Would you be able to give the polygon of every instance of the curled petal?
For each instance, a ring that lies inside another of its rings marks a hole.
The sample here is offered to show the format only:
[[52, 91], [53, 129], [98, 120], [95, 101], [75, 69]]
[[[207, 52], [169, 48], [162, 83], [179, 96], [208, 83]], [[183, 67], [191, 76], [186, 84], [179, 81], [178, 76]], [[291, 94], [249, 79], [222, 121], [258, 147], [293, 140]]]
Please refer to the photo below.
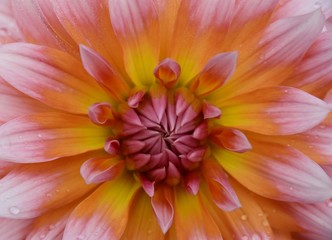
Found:
[[114, 121], [113, 111], [112, 107], [109, 103], [103, 102], [105, 103], [96, 103], [89, 107], [88, 112], [89, 117], [93, 123], [97, 124], [98, 125], [111, 125]]
[[179, 64], [175, 61], [171, 59], [167, 58], [165, 59], [159, 63], [159, 65], [155, 68], [154, 73], [155, 76], [165, 87], [170, 88], [175, 85], [179, 77], [181, 70], [181, 68]]
[[113, 156], [117, 155], [120, 149], [120, 144], [118, 140], [113, 139], [109, 139], [105, 142], [104, 146], [104, 150], [112, 156]]
[[172, 189], [167, 186], [159, 186], [154, 195], [151, 199], [151, 203], [158, 222], [161, 229], [164, 234], [167, 232], [172, 225], [174, 216], [174, 206], [173, 193]]
[[141, 185], [143, 189], [147, 194], [148, 196], [153, 197], [155, 192], [155, 182], [153, 181], [151, 181], [144, 176], [145, 175], [140, 174], [139, 176], [138, 174], [138, 177], [140, 181]]
[[330, 110], [327, 104], [321, 100], [303, 91], [293, 88], [279, 86], [259, 89], [249, 93], [238, 96], [223, 102], [223, 106], [219, 106], [223, 112], [223, 117], [216, 121], [224, 126], [232, 127], [269, 135], [285, 135], [299, 133], [308, 130], [322, 122]]
[[95, 183], [99, 183], [107, 181], [110, 181], [117, 177], [122, 171], [124, 166], [124, 161], [120, 161], [119, 159], [106, 157], [94, 157], [96, 158], [91, 158], [83, 163], [80, 170], [81, 175], [87, 184]]
[[216, 205], [223, 210], [228, 211], [232, 211], [242, 206], [233, 188], [230, 183], [226, 174], [222, 168], [219, 164], [211, 160], [205, 160], [203, 163], [203, 174], [208, 185], [211, 196]]
[[119, 76], [108, 62], [100, 55], [92, 49], [87, 47], [81, 44], [80, 46], [81, 59], [84, 67], [90, 75], [94, 77], [97, 82], [102, 86], [107, 89], [110, 94], [114, 99], [119, 100], [123, 100], [126, 96], [129, 91], [129, 87], [127, 83]]
[[128, 106], [132, 108], [136, 108], [138, 107], [140, 102], [143, 98], [145, 94], [145, 93], [146, 92], [141, 90], [136, 92], [128, 98]]
[[199, 96], [203, 96], [207, 95], [220, 87], [228, 81], [231, 77], [235, 70], [236, 65], [237, 61], [237, 52], [232, 52], [228, 53], [222, 53], [217, 55], [210, 59], [203, 69], [194, 80], [191, 87], [194, 92]]
[[189, 193], [193, 195], [197, 195], [197, 194], [199, 190], [200, 181], [200, 177], [198, 173], [193, 171], [191, 172], [185, 176], [183, 182], [184, 186]]
[[211, 136], [211, 140], [218, 145], [227, 149], [231, 151], [242, 153], [252, 149], [252, 147], [249, 141], [243, 132], [240, 131], [236, 129], [228, 128], [223, 128], [225, 129], [218, 130], [214, 132], [212, 132]]
[[203, 108], [202, 108], [204, 119], [216, 118], [220, 118], [221, 114], [221, 112], [220, 108], [217, 107], [207, 102], [204, 102], [203, 104]]

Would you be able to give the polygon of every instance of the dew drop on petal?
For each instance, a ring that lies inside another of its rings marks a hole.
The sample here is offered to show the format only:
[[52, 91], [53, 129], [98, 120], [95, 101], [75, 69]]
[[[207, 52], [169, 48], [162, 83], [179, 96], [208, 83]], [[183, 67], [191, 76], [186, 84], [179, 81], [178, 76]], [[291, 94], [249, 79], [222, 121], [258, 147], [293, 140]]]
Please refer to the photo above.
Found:
[[265, 219], [262, 223], [262, 224], [264, 227], [268, 227], [269, 226], [269, 222], [266, 220]]
[[16, 215], [20, 213], [20, 209], [17, 207], [14, 206], [9, 208], [10, 213], [14, 214], [15, 215]]
[[241, 237], [241, 240], [249, 240], [248, 236], [244, 235]]
[[328, 207], [332, 207], [332, 197], [331, 199], [327, 201], [327, 205]]
[[51, 224], [50, 226], [49, 224], [49, 229], [51, 230], [55, 228], [55, 225]]
[[241, 217], [241, 220], [245, 221], [246, 219], [247, 221], [247, 215], [243, 214]]
[[40, 237], [40, 239], [43, 239], [47, 236], [45, 234], [41, 234]]
[[254, 240], [261, 240], [261, 237], [257, 234], [256, 233], [252, 235], [251, 239]]
[[85, 239], [85, 235], [79, 235], [78, 237], [77, 235], [77, 240], [84, 240]]

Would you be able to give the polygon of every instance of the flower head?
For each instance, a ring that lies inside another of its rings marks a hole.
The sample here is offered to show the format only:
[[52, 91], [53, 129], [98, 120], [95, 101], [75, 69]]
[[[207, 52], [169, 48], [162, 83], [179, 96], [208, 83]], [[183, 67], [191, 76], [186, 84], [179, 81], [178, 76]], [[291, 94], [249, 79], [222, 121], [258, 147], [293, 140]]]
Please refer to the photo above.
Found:
[[332, 154], [331, 91], [332, 35], [330, 31], [332, 4], [331, 0], [254, 0], [250, 1], [232, 0], [144, 0], [53, 1], [37, 0], [13, 0], [4, 2], [0, 9], [0, 34], [0, 108], [0, 231], [4, 239], [198, 239], [328, 239], [332, 234]]

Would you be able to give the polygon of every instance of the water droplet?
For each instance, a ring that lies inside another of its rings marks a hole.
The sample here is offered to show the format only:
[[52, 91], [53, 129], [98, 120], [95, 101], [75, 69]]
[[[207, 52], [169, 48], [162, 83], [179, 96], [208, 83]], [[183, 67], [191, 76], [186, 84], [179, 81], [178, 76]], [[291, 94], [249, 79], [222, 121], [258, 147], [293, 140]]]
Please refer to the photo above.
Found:
[[61, 191], [58, 189], [56, 189], [57, 194], [59, 192]]
[[66, 189], [66, 191], [68, 194], [71, 190], [70, 189]]
[[321, 7], [321, 3], [318, 1], [314, 3], [314, 8], [320, 8]]
[[288, 93], [288, 90], [284, 90], [284, 93]]
[[325, 125], [321, 125], [320, 124], [319, 128], [323, 129], [327, 127]]
[[50, 226], [49, 224], [49, 229], [51, 230], [55, 228], [55, 225], [51, 224]]
[[51, 193], [47, 193], [46, 195], [47, 197], [51, 197], [53, 195]]
[[241, 218], [243, 221], [247, 220], [248, 217], [244, 214], [241, 216]]
[[275, 213], [276, 213], [276, 209], [272, 209], [272, 212]]
[[150, 229], [148, 231], [148, 235], [151, 235], [153, 231]]
[[20, 213], [20, 209], [19, 208], [14, 206], [15, 207], [10, 207], [9, 210], [12, 214], [16, 215]]
[[47, 236], [45, 234], [41, 234], [40, 237], [40, 239], [43, 239]]
[[309, 145], [308, 148], [311, 149], [314, 147], [311, 145]]
[[42, 134], [40, 134], [36, 135], [40, 138], [42, 138]]
[[241, 240], [249, 240], [248, 236], [244, 235], [241, 237]]
[[263, 217], [265, 215], [263, 213], [259, 213], [258, 215], [259, 217]]
[[292, 192], [293, 188], [294, 187], [289, 187], [289, 191], [290, 189]]

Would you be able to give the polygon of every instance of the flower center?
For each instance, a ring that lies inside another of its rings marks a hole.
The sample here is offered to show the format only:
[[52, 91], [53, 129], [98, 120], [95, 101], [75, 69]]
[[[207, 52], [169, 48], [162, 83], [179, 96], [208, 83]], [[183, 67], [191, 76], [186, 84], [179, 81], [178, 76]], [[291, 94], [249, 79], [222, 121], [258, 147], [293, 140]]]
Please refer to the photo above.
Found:
[[204, 119], [202, 114], [200, 102], [192, 96], [185, 96], [179, 92], [167, 92], [155, 96], [148, 94], [141, 98], [139, 104], [131, 107], [122, 114], [121, 120], [123, 125], [123, 129], [120, 138], [120, 150], [125, 156], [127, 168], [136, 172], [141, 177], [152, 182], [158, 182], [163, 181], [171, 185], [175, 185], [179, 183], [182, 177], [186, 175], [191, 171], [197, 168], [204, 157], [206, 150], [206, 139], [207, 131], [202, 131], [202, 129], [207, 129], [207, 123]]

